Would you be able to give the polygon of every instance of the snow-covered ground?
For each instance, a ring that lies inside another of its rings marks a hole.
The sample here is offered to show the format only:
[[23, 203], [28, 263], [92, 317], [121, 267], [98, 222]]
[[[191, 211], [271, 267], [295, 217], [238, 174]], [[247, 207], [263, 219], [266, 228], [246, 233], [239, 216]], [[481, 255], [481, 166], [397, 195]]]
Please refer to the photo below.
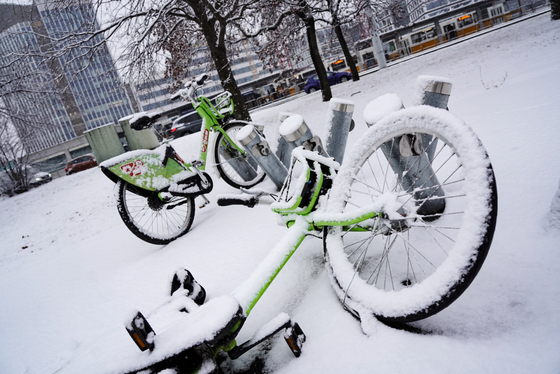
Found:
[[[284, 311], [299, 323], [308, 337], [301, 358], [294, 358], [281, 337], [231, 364], [230, 370], [242, 371], [259, 355], [270, 373], [560, 373], [560, 218], [549, 213], [560, 180], [560, 21], [551, 22], [549, 13], [363, 77], [359, 82], [333, 86], [334, 97], [351, 100], [356, 103], [356, 129], [350, 134], [348, 150], [366, 129], [361, 113], [369, 101], [385, 93], [397, 93], [407, 105], [412, 105], [416, 76], [437, 75], [451, 79], [454, 85], [449, 105], [450, 111], [470, 124], [481, 138], [492, 160], [500, 193], [498, 223], [491, 251], [478, 277], [464, 295], [448, 309], [416, 325], [431, 333], [423, 335], [395, 330], [380, 324], [369, 337], [363, 333], [360, 323], [342, 309], [325, 273], [320, 239], [307, 238], [252, 312], [238, 341], [244, 341], [258, 328]], [[166, 246], [153, 246], [138, 239], [125, 228], [117, 213], [111, 182], [97, 168], [59, 179], [24, 194], [0, 202], [0, 374], [55, 373], [69, 361], [80, 346], [112, 329], [120, 328], [132, 308], [148, 312], [167, 295], [171, 275], [180, 267], [187, 267], [213, 298], [230, 293], [241, 284], [287, 230], [277, 224], [275, 216], [267, 207], [217, 207], [215, 195], [236, 192], [219, 179], [209, 197], [213, 204], [197, 210], [193, 227], [187, 235]], [[287, 111], [301, 114], [315, 133], [322, 136], [328, 103], [322, 103], [319, 92], [252, 113], [253, 120], [265, 124], [268, 137], [276, 137], [278, 112]], [[194, 158], [198, 150], [198, 133], [172, 142], [184, 159]], [[273, 183], [267, 180], [259, 187], [273, 189]], [[91, 366], [91, 374], [100, 372]], [[559, 214], [557, 196], [555, 212]]]

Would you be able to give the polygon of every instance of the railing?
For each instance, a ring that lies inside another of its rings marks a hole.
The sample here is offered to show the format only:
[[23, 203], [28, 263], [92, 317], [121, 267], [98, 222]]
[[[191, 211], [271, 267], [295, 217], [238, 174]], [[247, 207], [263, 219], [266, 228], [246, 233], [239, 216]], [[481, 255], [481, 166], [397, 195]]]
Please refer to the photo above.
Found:
[[[549, 0], [535, 1], [531, 4], [525, 5], [520, 8], [511, 10], [503, 14], [488, 18], [482, 20], [482, 28], [479, 23], [475, 29], [460, 33], [455, 38], [450, 38], [448, 33], [444, 33], [441, 40], [437, 38], [423, 41], [422, 43], [411, 46], [412, 47], [401, 48], [394, 51], [389, 55], [385, 54], [387, 62], [395, 61], [408, 56], [445, 44], [493, 27], [499, 24], [511, 21], [529, 13], [533, 13], [544, 7], [549, 7]], [[359, 66], [360, 71], [368, 70], [377, 67], [376, 60], [372, 57]]]

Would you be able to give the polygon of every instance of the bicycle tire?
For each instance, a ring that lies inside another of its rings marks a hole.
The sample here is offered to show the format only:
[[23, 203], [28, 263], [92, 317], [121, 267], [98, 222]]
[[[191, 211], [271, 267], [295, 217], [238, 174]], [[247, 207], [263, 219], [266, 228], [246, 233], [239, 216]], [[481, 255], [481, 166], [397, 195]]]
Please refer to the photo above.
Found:
[[120, 216], [127, 228], [135, 235], [139, 238], [149, 243], [159, 245], [164, 245], [186, 234], [191, 228], [194, 218], [194, 197], [172, 197], [164, 201], [155, 193], [147, 198], [136, 193], [134, 186], [120, 179], [116, 184], [117, 192], [117, 207]]
[[[227, 183], [233, 187], [238, 188], [250, 188], [261, 182], [265, 177], [265, 172], [254, 160], [247, 156], [239, 153], [235, 148], [231, 147], [221, 132], [218, 132], [214, 144], [214, 153], [217, 170], [221, 178]], [[243, 150], [243, 146], [236, 140], [236, 133], [248, 123], [240, 121], [232, 121], [224, 124], [223, 129], [234, 142]], [[244, 171], [246, 176], [242, 177], [239, 173]], [[236, 165], [239, 171], [234, 168], [233, 163], [237, 163]]]
[[[325, 211], [334, 213], [347, 212], [363, 207], [372, 201], [385, 202], [384, 209], [392, 215], [389, 220], [376, 218], [368, 222], [370, 230], [363, 232], [355, 232], [339, 227], [326, 228], [323, 242], [328, 272], [336, 292], [346, 309], [359, 318], [362, 313], [373, 314], [377, 319], [389, 323], [407, 323], [430, 317], [452, 304], [469, 286], [479, 271], [486, 257], [492, 241], [497, 219], [497, 190], [492, 166], [485, 150], [475, 133], [463, 122], [444, 110], [428, 107], [417, 107], [399, 111], [383, 119], [367, 131], [346, 158], [333, 185]], [[433, 192], [423, 200], [416, 198], [422, 187], [414, 184], [412, 191], [403, 189], [403, 176], [417, 177], [420, 171], [411, 166], [427, 154], [432, 159], [431, 166], [438, 184], [430, 188], [441, 188], [444, 194], [435, 196]], [[395, 174], [389, 162], [391, 147], [406, 136], [418, 138], [419, 133], [433, 137], [419, 147], [420, 152], [408, 158], [404, 164], [411, 167]], [[446, 203], [439, 211], [421, 213], [422, 201], [442, 200]]]

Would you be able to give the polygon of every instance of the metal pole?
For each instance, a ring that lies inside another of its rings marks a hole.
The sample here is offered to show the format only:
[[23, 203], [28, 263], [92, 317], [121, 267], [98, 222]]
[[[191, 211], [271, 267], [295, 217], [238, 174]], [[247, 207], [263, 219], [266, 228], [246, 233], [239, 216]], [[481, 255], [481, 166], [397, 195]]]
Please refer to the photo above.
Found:
[[368, 127], [370, 127], [386, 116], [392, 113], [404, 108], [402, 100], [398, 95], [394, 94], [384, 94], [369, 103], [363, 113], [363, 117]]
[[338, 162], [342, 164], [348, 136], [350, 129], [354, 107], [354, 103], [348, 100], [336, 99], [334, 98], [330, 100], [329, 107], [330, 114], [328, 127], [329, 129], [329, 134], [326, 143], [326, 152]]
[[305, 149], [318, 152], [320, 154], [326, 155], [321, 139], [318, 136], [314, 136], [301, 115], [292, 115], [283, 122], [279, 130], [282, 137], [289, 143], [292, 150], [297, 147], [301, 146]]
[[418, 92], [420, 92], [420, 105], [427, 105], [442, 109], [447, 109], [447, 107], [452, 87], [452, 83], [447, 79], [443, 77], [429, 76], [419, 76], [417, 79]]
[[[418, 206], [417, 214], [423, 215], [425, 221], [434, 221], [446, 209], [445, 194], [431, 166], [437, 145], [437, 139], [433, 139], [433, 135], [423, 134], [407, 134], [397, 138], [392, 143], [384, 143], [381, 147], [394, 172], [398, 175], [403, 190], [411, 192]], [[417, 90], [419, 97], [418, 104], [432, 106], [442, 109], [447, 108], [452, 85], [448, 79], [440, 77], [420, 76], [417, 80]]]
[[378, 64], [379, 69], [387, 68], [387, 65], [383, 48], [381, 40], [379, 36], [376, 17], [373, 12], [371, 17], [374, 30], [372, 37], [372, 42], [374, 50], [373, 52]]
[[[277, 146], [276, 155], [282, 162], [286, 168], [289, 168], [291, 160], [291, 153], [295, 147], [292, 143], [288, 143], [283, 136], [278, 136], [278, 142]], [[282, 112], [278, 114], [278, 129], [280, 129], [281, 125], [287, 118], [297, 114], [286, 112]]]
[[237, 139], [243, 146], [247, 150], [247, 154], [255, 160], [263, 169], [267, 175], [273, 182], [276, 186], [278, 190], [281, 188], [287, 175], [287, 169], [274, 153], [270, 152], [270, 147], [267, 141], [263, 139], [256, 129], [254, 125], [249, 124], [242, 128], [237, 134]]

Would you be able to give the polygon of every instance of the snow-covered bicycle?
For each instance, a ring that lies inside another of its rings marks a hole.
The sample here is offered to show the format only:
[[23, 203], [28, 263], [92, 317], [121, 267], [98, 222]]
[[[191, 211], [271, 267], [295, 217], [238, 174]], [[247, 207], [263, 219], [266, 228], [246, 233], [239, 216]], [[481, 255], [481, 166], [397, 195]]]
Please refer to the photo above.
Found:
[[[308, 236], [322, 237], [327, 270], [337, 295], [346, 309], [362, 320], [373, 317], [388, 323], [408, 323], [428, 317], [449, 306], [467, 289], [481, 268], [491, 244], [497, 217], [497, 189], [492, 166], [483, 145], [470, 127], [445, 110], [419, 106], [394, 112], [375, 123], [353, 147], [340, 167], [334, 160], [300, 148], [294, 150], [289, 173], [277, 199], [270, 208], [282, 216], [288, 228], [287, 232], [245, 282], [230, 295], [213, 298], [205, 302], [206, 293], [187, 270], [177, 271], [171, 285], [171, 295], [154, 313], [145, 316], [136, 311], [127, 318], [126, 329], [138, 347], [132, 343], [123, 329], [90, 344], [65, 368], [65, 372], [84, 372], [83, 367], [93, 365], [99, 373], [212, 373], [220, 371], [215, 358], [222, 352], [235, 359], [261, 342], [282, 331], [289, 347], [299, 357], [305, 337], [301, 328], [284, 312], [262, 327], [246, 343], [238, 344], [235, 339], [255, 305], [304, 239]], [[271, 197], [253, 195], [248, 197], [222, 196], [221, 205], [236, 203], [252, 206]], [[114, 349], [106, 349], [109, 341]]]
[[[217, 174], [227, 183], [236, 188], [250, 188], [263, 180], [266, 175], [254, 160], [247, 156], [243, 147], [236, 139], [236, 133], [248, 123], [229, 119], [234, 110], [231, 94], [227, 91], [214, 98], [215, 106], [206, 96], [198, 96], [197, 92], [203, 85], [208, 76], [203, 75], [185, 84], [185, 88], [178, 91], [174, 98], [183, 98], [191, 101], [195, 109], [202, 118], [200, 158], [190, 163], [185, 162], [170, 144], [165, 144], [154, 150], [140, 150], [129, 152], [106, 161], [100, 165], [103, 172], [116, 183], [118, 211], [125, 225], [139, 238], [153, 244], [166, 244], [187, 233], [194, 219], [194, 198], [201, 195], [207, 204], [204, 194], [210, 192], [213, 186], [211, 177], [206, 173], [207, 159], [210, 132], [215, 132], [213, 150]], [[159, 117], [156, 112], [138, 114], [128, 121], [133, 129], [140, 130], [151, 127]]]

